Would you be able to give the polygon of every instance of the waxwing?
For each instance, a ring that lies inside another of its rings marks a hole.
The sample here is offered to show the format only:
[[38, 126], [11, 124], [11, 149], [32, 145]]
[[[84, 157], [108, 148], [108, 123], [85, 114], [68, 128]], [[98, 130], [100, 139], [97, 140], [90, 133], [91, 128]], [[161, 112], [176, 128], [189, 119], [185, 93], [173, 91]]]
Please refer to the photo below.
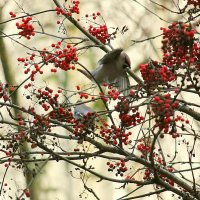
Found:
[[104, 82], [108, 84], [112, 84], [117, 87], [120, 92], [121, 90], [126, 97], [129, 93], [129, 88], [130, 84], [127, 73], [126, 73], [125, 69], [126, 67], [130, 67], [131, 64], [129, 56], [120, 48], [113, 50], [104, 55], [98, 62], [97, 67], [89, 73], [86, 71], [82, 69], [77, 69], [82, 73], [88, 78], [94, 82], [98, 82], [100, 84]]
[[74, 110], [74, 118], [79, 122], [85, 125], [85, 129], [89, 129], [93, 131], [94, 130], [95, 120], [95, 115], [96, 117], [94, 110], [89, 107], [85, 105], [86, 104], [81, 101], [79, 99], [76, 103]]

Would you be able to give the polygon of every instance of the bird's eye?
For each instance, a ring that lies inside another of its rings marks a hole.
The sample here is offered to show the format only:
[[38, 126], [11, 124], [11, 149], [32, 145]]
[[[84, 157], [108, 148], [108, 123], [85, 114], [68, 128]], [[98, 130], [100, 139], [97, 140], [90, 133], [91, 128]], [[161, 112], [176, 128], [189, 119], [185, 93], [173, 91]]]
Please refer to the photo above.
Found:
[[126, 63], [124, 66], [123, 64], [123, 69], [125, 69], [125, 68], [129, 67]]
[[125, 61], [125, 65], [124, 63], [123, 68], [128, 68], [126, 67], [130, 68], [130, 64], [126, 59]]

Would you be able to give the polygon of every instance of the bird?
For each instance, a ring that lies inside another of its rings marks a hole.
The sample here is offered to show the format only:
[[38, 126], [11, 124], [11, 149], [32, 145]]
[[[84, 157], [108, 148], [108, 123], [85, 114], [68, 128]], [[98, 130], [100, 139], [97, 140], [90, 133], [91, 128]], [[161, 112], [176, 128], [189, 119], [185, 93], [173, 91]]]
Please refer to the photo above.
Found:
[[94, 131], [96, 112], [91, 108], [85, 105], [85, 103], [84, 103], [80, 100], [79, 99], [76, 103], [74, 110], [74, 117], [77, 121], [78, 123], [82, 123], [84, 125], [84, 129], [86, 130], [90, 129], [90, 130]]
[[79, 99], [76, 103], [74, 110], [74, 117], [76, 120], [80, 120], [84, 118], [84, 116], [87, 116], [90, 112], [90, 114], [94, 113], [93, 109], [85, 105], [85, 103], [84, 103], [80, 100]]
[[106, 54], [98, 61], [97, 66], [95, 69], [89, 72], [85, 70], [81, 69], [77, 69], [78, 71], [82, 73], [88, 78], [94, 82], [98, 82], [100, 84], [104, 83], [104, 82], [110, 85], [112, 84], [113, 85], [117, 87], [120, 92], [121, 90], [125, 97], [126, 96], [129, 95], [129, 90], [130, 82], [127, 74], [125, 68], [130, 68], [131, 64], [131, 62], [129, 56], [124, 52], [122, 48], [118, 48], [111, 51]]

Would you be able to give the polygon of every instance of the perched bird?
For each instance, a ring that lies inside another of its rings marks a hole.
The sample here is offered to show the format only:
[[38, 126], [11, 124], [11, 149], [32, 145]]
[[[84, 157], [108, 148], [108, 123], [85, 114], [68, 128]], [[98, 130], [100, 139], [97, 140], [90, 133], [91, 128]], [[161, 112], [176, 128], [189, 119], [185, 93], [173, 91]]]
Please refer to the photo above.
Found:
[[78, 100], [76, 103], [76, 105], [74, 109], [74, 117], [76, 120], [80, 120], [84, 118], [84, 116], [87, 116], [89, 114], [95, 113], [94, 112], [91, 108], [87, 106], [83, 103], [81, 102], [83, 101]]
[[[93, 131], [94, 130], [95, 122], [95, 115], [96, 117], [94, 110], [89, 107], [85, 105], [85, 104], [81, 102], [83, 101], [78, 100], [76, 103], [76, 105], [74, 109], [74, 117], [77, 121], [78, 122], [84, 125], [84, 129], [87, 130], [89, 129]], [[89, 131], [88, 133], [90, 133]]]
[[126, 97], [129, 93], [129, 88], [130, 84], [127, 73], [126, 74], [125, 68], [129, 66], [129, 69], [131, 64], [129, 56], [120, 48], [113, 50], [104, 55], [98, 62], [97, 67], [89, 73], [85, 70], [79, 69], [77, 70], [79, 71], [85, 75], [86, 77], [95, 82], [96, 81], [100, 84], [104, 82], [110, 84], [112, 84], [117, 87], [120, 92], [121, 90]]

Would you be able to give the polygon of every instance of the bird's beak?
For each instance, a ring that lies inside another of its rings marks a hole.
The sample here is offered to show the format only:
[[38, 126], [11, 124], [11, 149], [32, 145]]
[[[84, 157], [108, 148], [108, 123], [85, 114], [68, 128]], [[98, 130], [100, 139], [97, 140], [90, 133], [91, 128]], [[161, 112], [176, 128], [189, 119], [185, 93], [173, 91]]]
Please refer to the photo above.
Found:
[[123, 68], [128, 68], [126, 67], [131, 68], [131, 62], [129, 57], [126, 53], [125, 55], [125, 62]]

